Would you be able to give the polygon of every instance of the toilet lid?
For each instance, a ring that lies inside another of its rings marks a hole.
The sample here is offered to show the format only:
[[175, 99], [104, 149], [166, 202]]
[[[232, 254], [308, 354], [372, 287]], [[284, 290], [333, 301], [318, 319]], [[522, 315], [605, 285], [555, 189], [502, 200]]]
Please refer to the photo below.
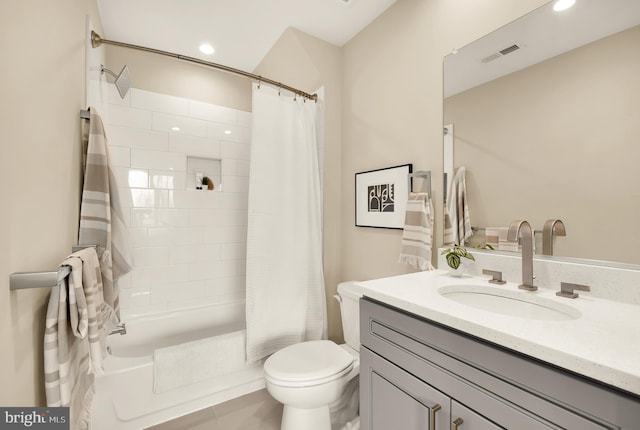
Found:
[[267, 359], [264, 365], [265, 376], [275, 383], [321, 383], [336, 378], [350, 371], [353, 366], [354, 356], [331, 341], [325, 340], [303, 342], [287, 347], [275, 353]]

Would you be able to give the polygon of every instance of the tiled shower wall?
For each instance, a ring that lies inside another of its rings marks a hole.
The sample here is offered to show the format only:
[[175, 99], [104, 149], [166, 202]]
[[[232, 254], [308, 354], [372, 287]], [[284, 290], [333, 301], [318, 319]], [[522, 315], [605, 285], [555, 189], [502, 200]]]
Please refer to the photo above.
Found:
[[[125, 222], [129, 230], [134, 270], [120, 281], [122, 316], [153, 313], [235, 300], [244, 298], [247, 221], [247, 209], [251, 113], [176, 97], [136, 89], [132, 89], [123, 101], [109, 84], [108, 95], [109, 103], [105, 117], [109, 143], [110, 161], [114, 168], [120, 199], [125, 207]], [[188, 189], [188, 181], [187, 156], [221, 159], [222, 163], [222, 186], [216, 183], [213, 191]]]

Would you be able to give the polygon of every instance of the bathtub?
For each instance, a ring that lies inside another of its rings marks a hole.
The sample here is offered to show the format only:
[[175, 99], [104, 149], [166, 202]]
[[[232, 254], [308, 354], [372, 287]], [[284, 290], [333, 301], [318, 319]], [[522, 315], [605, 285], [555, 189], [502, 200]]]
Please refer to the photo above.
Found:
[[131, 318], [125, 321], [127, 335], [110, 335], [107, 340], [109, 355], [104, 362], [105, 372], [96, 379], [96, 393], [93, 404], [92, 419], [92, 430], [124, 430], [145, 428], [261, 389], [265, 386], [261, 363], [250, 365], [243, 363], [228, 363], [235, 371], [159, 393], [154, 392], [154, 350], [182, 344], [189, 345], [201, 339], [226, 339], [245, 336], [245, 301], [238, 301], [219, 305], [205, 306], [191, 309]]

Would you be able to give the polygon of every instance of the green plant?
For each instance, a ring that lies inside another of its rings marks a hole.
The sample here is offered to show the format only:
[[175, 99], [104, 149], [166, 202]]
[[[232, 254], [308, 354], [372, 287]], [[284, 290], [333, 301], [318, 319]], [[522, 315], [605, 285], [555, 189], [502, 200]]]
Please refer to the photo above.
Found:
[[496, 249], [490, 244], [486, 243], [485, 245], [481, 245], [479, 244], [475, 245], [475, 248], [479, 249], [494, 250]]
[[456, 245], [452, 248], [446, 249], [440, 254], [445, 256], [448, 266], [454, 269], [458, 269], [461, 263], [461, 258], [466, 258], [470, 260], [475, 261], [475, 259], [471, 253], [467, 251], [464, 247]]

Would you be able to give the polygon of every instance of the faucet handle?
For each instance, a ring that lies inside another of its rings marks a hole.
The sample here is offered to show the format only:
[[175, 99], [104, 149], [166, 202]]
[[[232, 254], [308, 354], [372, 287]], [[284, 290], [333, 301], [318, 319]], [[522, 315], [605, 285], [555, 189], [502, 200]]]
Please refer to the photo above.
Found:
[[585, 285], [561, 282], [561, 290], [555, 293], [557, 296], [574, 299], [580, 296], [573, 290], [591, 291], [589, 286]]
[[488, 281], [490, 283], [497, 284], [501, 285], [506, 283], [506, 281], [502, 280], [502, 272], [485, 269], [483, 269], [482, 272], [483, 274], [492, 276], [492, 279]]

